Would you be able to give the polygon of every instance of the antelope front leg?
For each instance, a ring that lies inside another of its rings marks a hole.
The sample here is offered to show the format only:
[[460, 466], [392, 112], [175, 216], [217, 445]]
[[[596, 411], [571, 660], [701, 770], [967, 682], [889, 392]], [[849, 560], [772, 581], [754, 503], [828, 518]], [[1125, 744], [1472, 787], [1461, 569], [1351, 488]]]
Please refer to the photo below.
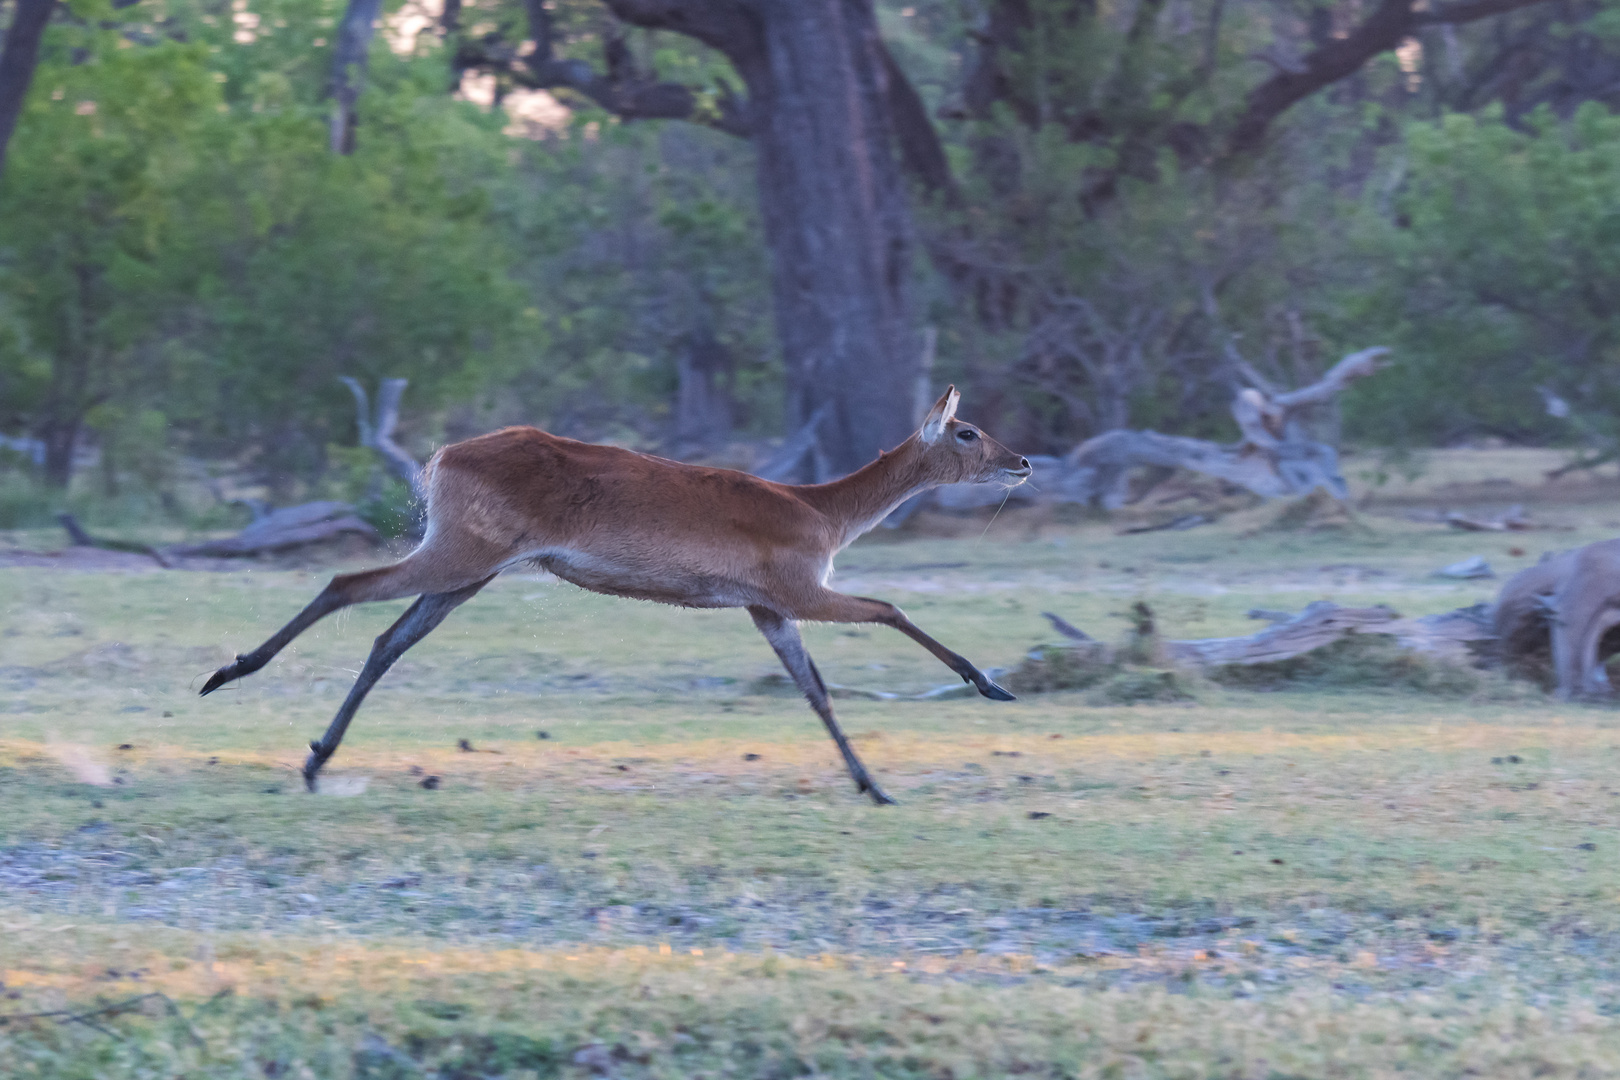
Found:
[[819, 597], [813, 607], [801, 613], [801, 617], [812, 621], [854, 623], [878, 623], [892, 627], [917, 642], [987, 698], [999, 701], [1014, 701], [1017, 697], [996, 683], [964, 657], [946, 647], [920, 629], [895, 605], [876, 599], [849, 596], [827, 590]]
[[843, 733], [830, 706], [830, 699], [824, 682], [804, 646], [796, 624], [771, 610], [755, 606], [748, 609], [756, 625], [771, 645], [785, 667], [823, 722], [843, 757], [847, 768], [859, 791], [865, 793], [878, 805], [893, 805], [896, 801], [883, 792], [872, 778]]

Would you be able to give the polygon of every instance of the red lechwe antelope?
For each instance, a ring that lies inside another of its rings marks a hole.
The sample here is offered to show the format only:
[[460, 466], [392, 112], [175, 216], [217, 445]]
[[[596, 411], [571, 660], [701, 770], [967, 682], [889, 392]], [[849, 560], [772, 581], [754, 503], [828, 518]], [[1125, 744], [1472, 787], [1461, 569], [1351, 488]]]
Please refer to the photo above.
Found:
[[959, 397], [953, 386], [934, 406], [919, 431], [894, 450], [842, 479], [820, 485], [782, 485], [736, 471], [694, 466], [609, 446], [582, 443], [525, 427], [511, 428], [443, 447], [428, 464], [427, 528], [418, 549], [395, 565], [335, 577], [317, 598], [262, 646], [214, 672], [200, 692], [204, 695], [261, 668], [300, 633], [326, 615], [352, 604], [417, 596], [416, 602], [376, 640], [368, 660], [324, 736], [311, 744], [303, 774], [310, 791], [369, 690], [402, 655], [505, 568], [530, 562], [591, 591], [694, 608], [745, 607], [833, 738], [858, 788], [880, 804], [893, 802], [873, 780], [837, 724], [825, 685], [803, 644], [797, 622], [882, 623], [912, 638], [991, 700], [1014, 698], [973, 665], [926, 634], [891, 603], [841, 594], [826, 587], [834, 555], [918, 492], [955, 482], [1020, 482], [1032, 472], [1028, 461], [954, 417]]

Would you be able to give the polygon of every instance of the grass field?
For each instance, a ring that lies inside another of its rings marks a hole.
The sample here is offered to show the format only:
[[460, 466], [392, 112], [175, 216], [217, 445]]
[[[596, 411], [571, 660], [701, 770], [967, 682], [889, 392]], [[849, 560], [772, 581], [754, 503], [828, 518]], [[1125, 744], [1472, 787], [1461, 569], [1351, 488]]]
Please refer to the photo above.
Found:
[[[1106, 707], [1084, 692], [1025, 696], [1020, 702], [838, 700], [845, 727], [900, 807], [876, 809], [857, 797], [812, 713], [769, 679], [775, 661], [742, 612], [685, 612], [594, 596], [541, 577], [507, 576], [458, 611], [373, 692], [317, 797], [303, 794], [296, 769], [397, 603], [333, 617], [240, 687], [198, 700], [193, 689], [233, 650], [253, 646], [312, 597], [331, 569], [86, 573], [0, 568], [0, 1076], [393, 1077], [578, 1076], [1597, 1077], [1620, 1071], [1620, 717], [1486, 677], [1465, 692], [1419, 695], [1379, 687], [1249, 694], [1196, 681], [1194, 703]], [[1504, 575], [1550, 550], [1614, 534], [1615, 490], [1594, 484], [1561, 501], [1502, 487], [1487, 465], [1452, 492], [1408, 486], [1399, 497], [1430, 506], [1525, 501], [1564, 531], [1481, 536], [1374, 512], [1358, 530], [1274, 532], [1255, 514], [1189, 532], [1117, 536], [1112, 526], [1016, 515], [870, 538], [841, 557], [839, 587], [900, 602], [919, 624], [983, 666], [1010, 667], [1052, 635], [1039, 613], [1052, 610], [1103, 638], [1121, 636], [1129, 604], [1145, 598], [1171, 637], [1252, 632], [1246, 609], [1379, 601], [1414, 616], [1489, 599], [1498, 583], [1438, 580], [1433, 568], [1480, 553]], [[954, 677], [904, 638], [877, 628], [809, 627], [805, 637], [830, 683], [915, 695]]]

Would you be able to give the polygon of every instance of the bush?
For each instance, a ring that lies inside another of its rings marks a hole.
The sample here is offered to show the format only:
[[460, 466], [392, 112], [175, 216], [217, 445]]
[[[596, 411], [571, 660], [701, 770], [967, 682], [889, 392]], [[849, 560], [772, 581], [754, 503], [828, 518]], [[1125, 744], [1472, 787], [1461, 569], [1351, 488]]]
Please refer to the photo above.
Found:
[[1088, 703], [1095, 705], [1125, 705], [1188, 702], [1196, 700], [1189, 676], [1176, 670], [1128, 667], [1120, 670], [1087, 696]]
[[[1083, 644], [1072, 646], [1042, 646], [1031, 652], [1017, 669], [1007, 675], [1003, 682], [1016, 693], [1042, 693], [1092, 689], [1087, 701], [1094, 705], [1122, 705], [1192, 701], [1196, 699], [1191, 687], [1196, 678], [1171, 669], [1148, 666], [1128, 646], [1116, 652], [1099, 643]], [[1143, 639], [1133, 638], [1132, 645], [1141, 645]]]
[[1396, 689], [1448, 695], [1466, 695], [1482, 689], [1484, 678], [1479, 672], [1402, 648], [1392, 637], [1383, 634], [1357, 633], [1306, 654], [1274, 663], [1221, 666], [1210, 671], [1210, 678], [1218, 684], [1237, 689], [1268, 691], [1287, 689]]
[[1042, 646], [1032, 651], [1020, 665], [1002, 681], [1015, 693], [1042, 693], [1086, 689], [1103, 681], [1119, 669], [1104, 647], [1099, 644], [1094, 646]]

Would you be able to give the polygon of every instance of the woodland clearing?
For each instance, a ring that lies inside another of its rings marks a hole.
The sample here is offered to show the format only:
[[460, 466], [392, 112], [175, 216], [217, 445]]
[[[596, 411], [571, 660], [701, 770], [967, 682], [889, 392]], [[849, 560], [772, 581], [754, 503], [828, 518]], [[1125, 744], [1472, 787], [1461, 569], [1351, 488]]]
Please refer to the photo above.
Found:
[[[1085, 692], [1026, 695], [1020, 702], [839, 700], [841, 719], [900, 807], [876, 808], [857, 797], [814, 716], [773, 678], [775, 661], [742, 612], [692, 612], [597, 597], [538, 575], [507, 575], [462, 609], [382, 681], [331, 767], [328, 795], [304, 796], [297, 773], [304, 741], [323, 729], [371, 641], [404, 603], [359, 608], [318, 625], [257, 676], [203, 701], [193, 691], [211, 669], [296, 611], [332, 569], [254, 562], [224, 572], [0, 570], [0, 1072], [17, 1076], [1167, 1076], [1597, 1076], [1620, 1071], [1620, 723], [1611, 709], [1553, 703], [1533, 687], [1487, 675], [1451, 693], [1415, 693], [1369, 684], [1253, 692], [1197, 682], [1190, 703], [1113, 705]], [[978, 664], [1009, 667], [1052, 635], [1041, 610], [1114, 638], [1136, 599], [1150, 602], [1167, 637], [1249, 633], [1248, 608], [1297, 609], [1318, 598], [1426, 615], [1489, 599], [1502, 578], [1541, 554], [1616, 534], [1620, 486], [1590, 478], [1540, 485], [1541, 454], [1459, 451], [1427, 482], [1386, 486], [1358, 528], [1266, 530], [1266, 507], [1197, 529], [1121, 536], [1115, 523], [1009, 510], [996, 520], [934, 518], [862, 541], [839, 558], [838, 588], [889, 599]], [[912, 694], [953, 678], [917, 647], [880, 627], [806, 627], [806, 640], [831, 684]], [[1511, 501], [1561, 530], [1492, 536], [1448, 530], [1430, 511], [1498, 512]], [[1498, 581], [1442, 580], [1433, 570], [1476, 554], [1497, 567]], [[53, 536], [12, 533], [13, 551], [42, 548]]]

